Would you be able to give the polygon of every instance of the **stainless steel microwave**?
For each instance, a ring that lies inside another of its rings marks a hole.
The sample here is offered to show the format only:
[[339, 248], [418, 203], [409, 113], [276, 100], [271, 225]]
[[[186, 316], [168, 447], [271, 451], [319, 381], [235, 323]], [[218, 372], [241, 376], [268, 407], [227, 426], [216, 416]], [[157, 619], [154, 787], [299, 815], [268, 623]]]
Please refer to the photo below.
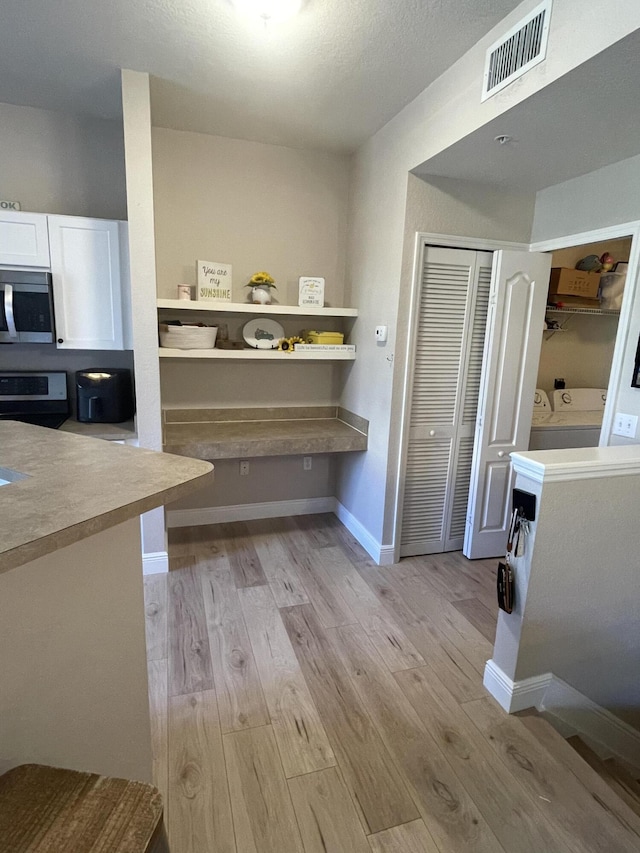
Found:
[[54, 318], [51, 273], [38, 271], [6, 270], [0, 270], [0, 343], [54, 343]]

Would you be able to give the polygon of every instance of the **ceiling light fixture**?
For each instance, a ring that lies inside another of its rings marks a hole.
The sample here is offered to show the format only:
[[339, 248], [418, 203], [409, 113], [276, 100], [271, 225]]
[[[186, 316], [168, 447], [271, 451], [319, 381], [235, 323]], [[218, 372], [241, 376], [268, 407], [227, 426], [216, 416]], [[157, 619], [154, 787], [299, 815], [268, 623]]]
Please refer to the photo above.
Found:
[[302, 0], [233, 0], [234, 4], [240, 11], [250, 15], [260, 17], [265, 23], [278, 22], [284, 21], [296, 14], [299, 11], [302, 4]]

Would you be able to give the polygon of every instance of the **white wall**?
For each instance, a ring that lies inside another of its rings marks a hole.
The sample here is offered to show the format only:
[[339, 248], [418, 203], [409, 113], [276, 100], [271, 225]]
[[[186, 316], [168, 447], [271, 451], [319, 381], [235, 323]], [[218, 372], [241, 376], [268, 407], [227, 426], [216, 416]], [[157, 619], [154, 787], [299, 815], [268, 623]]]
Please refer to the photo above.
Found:
[[122, 123], [65, 114], [46, 110], [0, 103], [0, 197], [20, 201], [23, 210], [112, 219], [126, 219], [126, 203]]
[[[253, 273], [266, 268], [276, 279], [275, 301], [297, 306], [299, 275], [325, 276], [325, 305], [343, 306], [350, 161], [344, 156], [153, 127], [154, 198], [158, 295], [175, 299], [177, 283], [196, 284], [195, 262], [199, 259], [233, 264], [233, 301], [247, 302], [248, 291], [244, 286]], [[285, 355], [279, 364], [220, 361], [161, 361], [161, 399], [164, 407], [221, 407], [337, 404], [347, 366], [330, 363], [287, 363]], [[304, 472], [299, 456], [251, 460], [251, 476], [240, 478], [237, 461], [217, 461], [215, 486], [171, 509], [234, 505], [259, 502], [333, 496], [335, 492], [335, 462], [329, 457], [316, 457], [312, 471]], [[303, 328], [340, 329], [341, 321], [278, 317], [287, 335], [299, 334]], [[230, 339], [241, 340], [243, 319], [225, 317]], [[202, 315], [198, 318], [211, 323], [210, 316]]]
[[[151, 116], [148, 74], [123, 69], [122, 76], [123, 124], [124, 129], [128, 222], [132, 322], [137, 408], [137, 427], [140, 446], [155, 450], [162, 450], [162, 436], [157, 326], [156, 287], [153, 205], [153, 173], [151, 143]], [[145, 514], [142, 523], [144, 555], [166, 553], [164, 509], [160, 507]]]
[[[532, 237], [533, 241], [543, 241], [624, 223], [640, 220], [640, 156], [636, 156], [583, 176], [543, 190], [537, 194]], [[640, 416], [640, 389], [633, 389], [630, 385], [640, 330], [640, 289], [632, 303], [624, 304], [620, 329], [621, 339], [622, 375], [618, 387], [612, 389], [616, 410]], [[610, 444], [640, 443], [640, 434], [633, 440], [611, 436]], [[629, 287], [632, 270], [626, 279]], [[629, 321], [625, 326], [625, 316]]]
[[566, 388], [608, 388], [618, 320], [618, 316], [587, 316], [577, 315], [569, 317], [562, 315], [551, 315], [556, 319], [566, 324], [562, 332], [544, 332], [543, 337], [536, 387], [545, 390], [550, 397], [554, 389], [554, 378], [565, 378]]
[[263, 457], [250, 459], [249, 475], [239, 477], [239, 460], [212, 460], [215, 468], [215, 481], [211, 486], [193, 493], [167, 507], [168, 512], [179, 509], [196, 509], [204, 507], [219, 507], [278, 501], [287, 501], [325, 497], [333, 497], [335, 493], [335, 455], [318, 455], [312, 456], [312, 470], [303, 471], [303, 456]]
[[[374, 136], [357, 153], [353, 173], [348, 272], [348, 298], [362, 313], [353, 334], [360, 353], [347, 381], [342, 404], [370, 420], [369, 450], [362, 460], [344, 464], [339, 480], [339, 496], [343, 503], [374, 538], [390, 544], [384, 519], [397, 463], [389, 448], [390, 423], [399, 415], [392, 407], [394, 372], [388, 359], [394, 357], [398, 339], [406, 334], [397, 324], [399, 301], [405, 298], [401, 280], [407, 183], [407, 173], [449, 145], [485, 124], [640, 26], [640, 8], [634, 0], [582, 3], [577, 0], [555, 0], [546, 61], [496, 96], [481, 104], [480, 95], [486, 47], [536, 5], [536, 0], [527, 0]], [[379, 322], [391, 327], [388, 347], [376, 347], [372, 328]], [[434, 219], [438, 216], [436, 204], [430, 209]]]
[[542, 487], [519, 474], [516, 486], [539, 495], [533, 541], [528, 541], [528, 556], [516, 561], [516, 610], [510, 615], [500, 612], [493, 660], [511, 680], [518, 681], [551, 672], [592, 700], [634, 726], [640, 729], [640, 639], [637, 629], [638, 591], [640, 584], [635, 556], [640, 548], [640, 531], [633, 513], [618, 511], [621, 505], [635, 505], [640, 487], [640, 476], [636, 475], [546, 483]]
[[247, 301], [245, 284], [255, 271], [267, 269], [276, 280], [276, 301], [297, 306], [299, 275], [325, 276], [325, 300], [328, 305], [343, 306], [349, 167], [349, 159], [344, 156], [159, 128], [153, 128], [154, 187], [159, 297], [175, 299], [177, 283], [195, 284], [195, 261], [201, 259], [233, 264], [233, 301]]
[[[527, 243], [533, 216], [534, 194], [508, 193], [490, 186], [439, 178], [428, 181], [408, 174], [399, 301], [397, 308], [397, 337], [395, 342], [385, 346], [374, 343], [372, 332], [364, 343], [367, 348], [366, 359], [362, 354], [363, 344], [359, 344], [357, 361], [347, 384], [347, 393], [368, 377], [367, 357], [377, 360], [375, 394], [392, 391], [391, 404], [381, 398], [375, 401], [368, 399], [367, 385], [363, 384], [363, 396], [358, 406], [369, 406], [370, 412], [369, 450], [365, 456], [341, 459], [338, 499], [354, 514], [373, 499], [384, 499], [384, 495], [368, 493], [368, 477], [387, 478], [387, 497], [384, 515], [384, 530], [375, 536], [379, 541], [392, 542], [395, 501], [394, 492], [396, 469], [394, 462], [399, 452], [403, 386], [405, 367], [409, 305], [412, 287], [416, 232], [429, 232]], [[371, 325], [388, 322], [387, 317], [365, 298], [360, 311], [369, 316]], [[372, 447], [376, 448], [376, 471], [372, 464]], [[389, 411], [388, 419], [383, 417], [385, 405]], [[391, 389], [382, 383], [392, 380]]]
[[[275, 302], [297, 305], [299, 275], [322, 275], [326, 279], [325, 303], [331, 305], [344, 306], [344, 279], [349, 173], [349, 159], [343, 156], [153, 127], [154, 198], [158, 296], [175, 299], [177, 283], [196, 284], [196, 259], [226, 262], [233, 265], [233, 300], [247, 302], [246, 283], [253, 273], [266, 268], [276, 280]], [[162, 361], [162, 401], [164, 406], [220, 406], [336, 403], [340, 395], [342, 367], [327, 363], [318, 365], [179, 362]], [[288, 335], [298, 334], [305, 328], [340, 328], [340, 321], [278, 318]], [[240, 340], [245, 319], [225, 317], [230, 338]], [[203, 314], [197, 318], [212, 322]]]

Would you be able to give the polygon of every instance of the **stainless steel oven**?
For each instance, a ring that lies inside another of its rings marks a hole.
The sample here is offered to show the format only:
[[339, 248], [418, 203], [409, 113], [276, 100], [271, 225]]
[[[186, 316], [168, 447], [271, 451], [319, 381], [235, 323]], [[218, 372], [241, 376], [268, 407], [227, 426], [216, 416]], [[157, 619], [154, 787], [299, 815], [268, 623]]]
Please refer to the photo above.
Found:
[[0, 372], [0, 420], [16, 420], [57, 429], [69, 416], [70, 411], [66, 373], [62, 371], [40, 372], [30, 371]]
[[54, 343], [54, 318], [51, 274], [47, 272], [12, 270], [0, 270], [0, 343]]

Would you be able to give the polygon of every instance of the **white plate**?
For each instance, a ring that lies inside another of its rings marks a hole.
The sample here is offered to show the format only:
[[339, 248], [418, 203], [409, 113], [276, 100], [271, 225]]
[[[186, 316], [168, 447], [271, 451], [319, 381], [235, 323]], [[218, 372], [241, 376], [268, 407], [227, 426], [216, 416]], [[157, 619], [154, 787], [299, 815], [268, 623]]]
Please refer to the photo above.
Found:
[[243, 336], [246, 343], [252, 347], [262, 349], [270, 349], [277, 348], [280, 339], [284, 337], [284, 329], [282, 325], [273, 319], [265, 318], [257, 318], [251, 320], [244, 325], [243, 330]]

